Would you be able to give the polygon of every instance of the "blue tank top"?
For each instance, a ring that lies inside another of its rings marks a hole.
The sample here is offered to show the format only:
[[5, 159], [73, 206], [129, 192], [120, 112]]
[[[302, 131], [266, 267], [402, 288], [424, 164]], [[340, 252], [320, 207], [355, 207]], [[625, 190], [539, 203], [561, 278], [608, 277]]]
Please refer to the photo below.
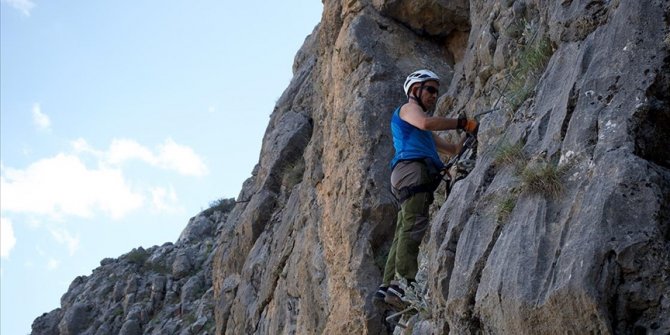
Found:
[[391, 121], [391, 129], [393, 138], [393, 142], [395, 150], [395, 155], [390, 164], [393, 169], [398, 162], [405, 160], [412, 160], [428, 158], [437, 170], [441, 170], [445, 167], [438, 154], [431, 130], [422, 130], [401, 119], [400, 114], [400, 106], [394, 112]]

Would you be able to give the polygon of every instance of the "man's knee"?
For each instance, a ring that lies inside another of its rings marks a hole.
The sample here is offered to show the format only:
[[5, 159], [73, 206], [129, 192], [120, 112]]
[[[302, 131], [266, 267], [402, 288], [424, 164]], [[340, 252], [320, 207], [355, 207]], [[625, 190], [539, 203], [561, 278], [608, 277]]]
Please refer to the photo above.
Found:
[[427, 230], [428, 226], [428, 219], [424, 217], [425, 218], [419, 218], [409, 230], [407, 231], [409, 236], [411, 240], [417, 243], [421, 242]]

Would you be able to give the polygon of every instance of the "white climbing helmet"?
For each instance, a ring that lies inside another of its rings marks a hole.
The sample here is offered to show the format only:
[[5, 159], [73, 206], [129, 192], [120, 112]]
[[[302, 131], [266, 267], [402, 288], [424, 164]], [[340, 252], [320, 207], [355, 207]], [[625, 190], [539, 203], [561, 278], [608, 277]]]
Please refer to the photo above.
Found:
[[432, 80], [439, 82], [439, 77], [433, 72], [429, 70], [423, 69], [424, 70], [419, 70], [412, 73], [407, 77], [403, 86], [405, 92], [408, 97], [409, 95], [409, 91], [411, 86], [415, 83], [419, 83], [427, 81]]

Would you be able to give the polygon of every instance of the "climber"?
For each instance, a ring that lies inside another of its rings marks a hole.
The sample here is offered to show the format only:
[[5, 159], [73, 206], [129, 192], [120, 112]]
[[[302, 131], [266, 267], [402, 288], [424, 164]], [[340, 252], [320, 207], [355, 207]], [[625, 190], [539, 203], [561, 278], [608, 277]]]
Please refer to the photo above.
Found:
[[478, 128], [478, 122], [473, 119], [432, 116], [428, 113], [436, 104], [439, 87], [439, 77], [429, 69], [412, 72], [406, 79], [403, 87], [409, 101], [394, 111], [391, 121], [391, 128], [395, 153], [391, 163], [391, 183], [393, 192], [400, 202], [400, 209], [398, 213], [394, 238], [386, 262], [382, 284], [372, 297], [377, 302], [384, 302], [398, 308], [404, 307], [405, 284], [411, 285], [418, 270], [417, 258], [421, 241], [428, 227], [429, 220], [428, 215], [429, 207], [433, 200], [433, 193], [442, 179], [442, 172], [444, 165], [437, 152], [453, 155], [460, 151], [464, 139], [457, 143], [450, 143], [431, 131], [460, 129], [473, 134]]

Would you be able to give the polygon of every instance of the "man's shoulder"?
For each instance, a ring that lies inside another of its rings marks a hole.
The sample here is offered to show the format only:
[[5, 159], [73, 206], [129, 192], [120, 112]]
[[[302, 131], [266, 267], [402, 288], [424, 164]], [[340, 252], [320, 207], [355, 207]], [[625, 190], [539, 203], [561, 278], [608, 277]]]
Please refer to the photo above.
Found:
[[398, 114], [403, 120], [407, 120], [407, 115], [423, 115], [424, 113], [420, 106], [414, 103], [409, 102], [404, 104], [399, 108]]
[[408, 101], [401, 106], [401, 109], [406, 110], [413, 110], [423, 113], [423, 110], [421, 106], [415, 102], [413, 101]]

